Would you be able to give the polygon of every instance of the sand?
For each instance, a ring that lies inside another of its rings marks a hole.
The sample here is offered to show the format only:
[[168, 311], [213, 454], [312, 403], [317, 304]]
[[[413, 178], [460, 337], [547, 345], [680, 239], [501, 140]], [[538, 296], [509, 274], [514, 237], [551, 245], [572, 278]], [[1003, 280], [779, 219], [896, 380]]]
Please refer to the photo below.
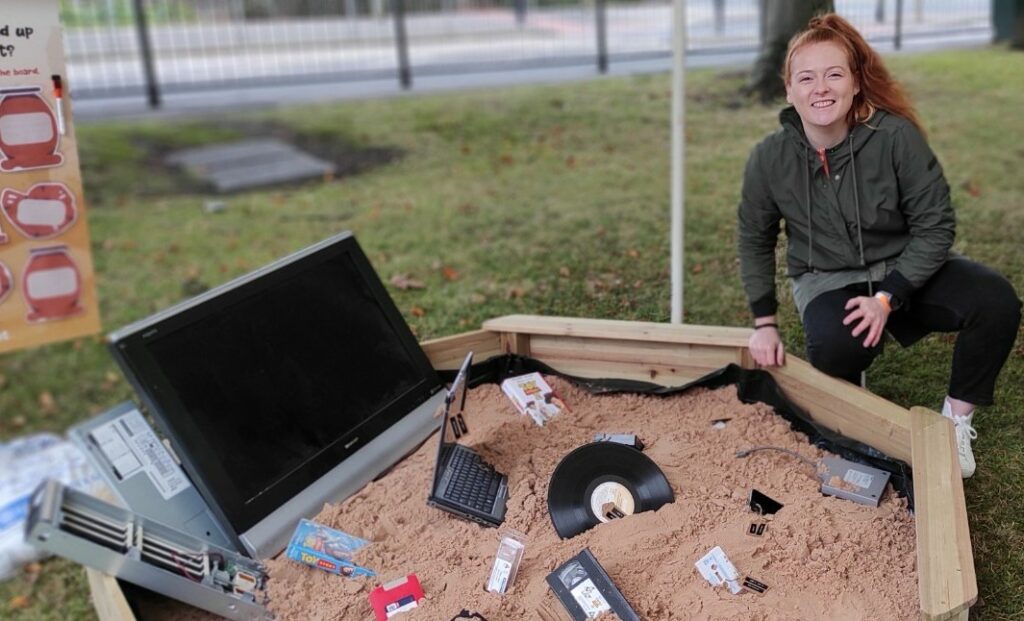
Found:
[[[378, 572], [378, 580], [341, 578], [280, 557], [268, 563], [270, 607], [280, 620], [373, 620], [367, 594], [377, 584], [416, 572], [426, 594], [418, 608], [393, 618], [403, 621], [447, 621], [464, 609], [482, 614], [488, 621], [522, 619], [561, 620], [570, 618], [544, 581], [550, 571], [588, 546], [641, 618], [660, 621], [901, 620], [918, 619], [914, 524], [905, 502], [888, 489], [878, 509], [820, 495], [815, 470], [795, 458], [775, 451], [759, 451], [746, 458], [735, 458], [736, 451], [756, 445], [779, 445], [816, 460], [826, 455], [763, 404], [741, 405], [732, 386], [716, 390], [697, 389], [670, 397], [631, 395], [593, 396], [558, 378], [547, 378], [573, 410], [541, 428], [517, 412], [495, 384], [471, 390], [466, 410], [470, 433], [464, 439], [509, 477], [510, 495], [505, 525], [529, 537], [518, 577], [507, 595], [488, 594], [485, 588], [502, 530], [485, 528], [426, 505], [437, 447], [436, 435], [384, 476], [341, 504], [327, 506], [314, 520], [372, 541], [357, 560]], [[559, 540], [548, 514], [546, 498], [550, 475], [565, 453], [590, 441], [595, 432], [636, 433], [646, 445], [644, 453], [661, 467], [675, 493], [675, 503], [604, 524], [568, 540]], [[693, 564], [714, 546], [721, 546], [742, 575], [748, 575], [769, 586], [763, 595], [746, 591], [736, 596], [706, 583]], [[784, 504], [777, 514], [763, 518], [768, 525], [760, 538], [746, 533], [757, 517], [746, 504], [752, 487]], [[720, 429], [711, 421], [730, 418]]]

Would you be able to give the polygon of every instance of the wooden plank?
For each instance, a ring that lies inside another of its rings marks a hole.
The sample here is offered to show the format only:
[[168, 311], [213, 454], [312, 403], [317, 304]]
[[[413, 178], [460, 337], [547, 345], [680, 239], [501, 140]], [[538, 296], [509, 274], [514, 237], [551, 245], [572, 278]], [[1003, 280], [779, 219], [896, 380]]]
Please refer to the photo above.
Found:
[[421, 346], [434, 367], [438, 369], [458, 369], [468, 351], [474, 351], [474, 361], [478, 362], [503, 353], [498, 334], [484, 329], [470, 332], [421, 342]]
[[924, 407], [913, 407], [910, 412], [915, 506], [919, 590], [922, 618], [931, 621], [943, 621], [965, 619], [978, 594], [968, 522], [954, 430], [951, 421]]
[[531, 338], [529, 335], [514, 333], [499, 333], [499, 338], [503, 352], [513, 354], [524, 356], [531, 356]]
[[907, 410], [855, 385], [829, 376], [815, 369], [807, 362], [795, 356], [787, 354], [785, 366], [766, 369], [775, 377], [788, 398], [805, 410], [819, 423], [845, 436], [865, 443], [885, 453], [891, 457], [911, 463], [910, 416]]
[[484, 321], [484, 329], [499, 332], [605, 338], [636, 341], [717, 345], [728, 347], [746, 347], [751, 330], [747, 328], [644, 322], [522, 315], [511, 315]]
[[117, 580], [113, 577], [91, 568], [85, 568], [86, 573], [93, 604], [100, 621], [137, 621], [123, 593]]
[[579, 377], [592, 378], [614, 378], [649, 382], [665, 386], [678, 386], [699, 378], [707, 373], [708, 369], [704, 367], [688, 367], [679, 365], [672, 367], [660, 365], [643, 365], [631, 362], [620, 362], [578, 359], [570, 357], [564, 358], [546, 356], [539, 359], [559, 372]]
[[708, 372], [718, 369], [728, 364], [740, 362], [741, 352], [738, 348], [716, 346], [626, 341], [608, 339], [537, 335], [532, 337], [531, 348], [534, 357], [539, 359], [552, 358], [631, 363], [643, 366], [652, 365], [670, 368], [674, 366], [703, 369]]

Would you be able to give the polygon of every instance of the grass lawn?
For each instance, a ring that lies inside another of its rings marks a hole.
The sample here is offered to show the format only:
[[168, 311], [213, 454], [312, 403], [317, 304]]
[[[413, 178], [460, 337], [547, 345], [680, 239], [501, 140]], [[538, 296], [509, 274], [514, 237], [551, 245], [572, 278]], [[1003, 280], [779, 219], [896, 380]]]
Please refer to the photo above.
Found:
[[[388, 288], [420, 339], [472, 330], [485, 319], [511, 312], [662, 321], [669, 318], [669, 77], [662, 75], [547, 86], [284, 109], [266, 113], [173, 123], [91, 125], [78, 127], [103, 321], [107, 332], [340, 230], [353, 230], [384, 280], [414, 278], [423, 288]], [[1001, 271], [1024, 292], [1024, 145], [1024, 53], [991, 49], [899, 57], [889, 62], [915, 99], [952, 189], [959, 220], [956, 249]], [[686, 321], [699, 324], [748, 325], [750, 318], [739, 283], [734, 239], [735, 211], [743, 165], [751, 147], [777, 124], [777, 110], [755, 106], [727, 109], [743, 77], [706, 70], [691, 72], [687, 88]], [[1019, 338], [998, 386], [997, 402], [976, 418], [979, 473], [965, 484], [985, 621], [1023, 619], [1024, 601], [1024, 339]], [[38, 431], [57, 431], [133, 396], [98, 336], [0, 357], [0, 440]], [[357, 171], [334, 181], [216, 198], [158, 166], [160, 154], [174, 148], [249, 134], [262, 128], [284, 133]], [[0, 584], [0, 618], [22, 621], [93, 619], [83, 572], [78, 567], [56, 559]], [[871, 389], [900, 405], [940, 406], [951, 358], [952, 340], [938, 335], [904, 351], [894, 344], [868, 374]], [[802, 335], [784, 285], [781, 321], [789, 350], [802, 356]], [[224, 200], [221, 212], [204, 210], [207, 200]]]

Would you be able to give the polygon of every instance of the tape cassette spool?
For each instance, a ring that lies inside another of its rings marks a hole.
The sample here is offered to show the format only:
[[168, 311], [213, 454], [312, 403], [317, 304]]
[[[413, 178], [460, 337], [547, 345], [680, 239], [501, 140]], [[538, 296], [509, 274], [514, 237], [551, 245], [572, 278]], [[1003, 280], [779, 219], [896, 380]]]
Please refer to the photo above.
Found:
[[665, 504], [674, 501], [674, 494], [664, 474], [652, 460], [638, 450], [625, 445], [607, 442], [598, 442], [581, 446], [566, 455], [553, 472], [548, 488], [548, 507], [555, 530], [563, 540], [571, 538], [599, 524], [645, 511], [656, 510]]

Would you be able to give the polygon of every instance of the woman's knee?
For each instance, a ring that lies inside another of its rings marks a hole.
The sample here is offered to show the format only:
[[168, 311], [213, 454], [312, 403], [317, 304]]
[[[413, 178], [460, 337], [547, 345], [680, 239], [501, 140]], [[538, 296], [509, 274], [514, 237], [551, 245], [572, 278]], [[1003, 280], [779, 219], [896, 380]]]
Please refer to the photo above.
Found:
[[1012, 284], [1005, 277], [991, 269], [987, 269], [976, 284], [984, 294], [977, 296], [972, 296], [974, 304], [974, 319], [992, 331], [1003, 333], [1015, 334], [1020, 324], [1022, 311], [1022, 303]]
[[847, 379], [857, 377], [860, 373], [868, 368], [879, 351], [879, 347], [865, 348], [861, 342], [848, 335], [841, 335], [840, 338], [826, 339], [820, 339], [815, 342], [808, 339], [807, 349], [809, 361], [815, 368], [831, 376]]

